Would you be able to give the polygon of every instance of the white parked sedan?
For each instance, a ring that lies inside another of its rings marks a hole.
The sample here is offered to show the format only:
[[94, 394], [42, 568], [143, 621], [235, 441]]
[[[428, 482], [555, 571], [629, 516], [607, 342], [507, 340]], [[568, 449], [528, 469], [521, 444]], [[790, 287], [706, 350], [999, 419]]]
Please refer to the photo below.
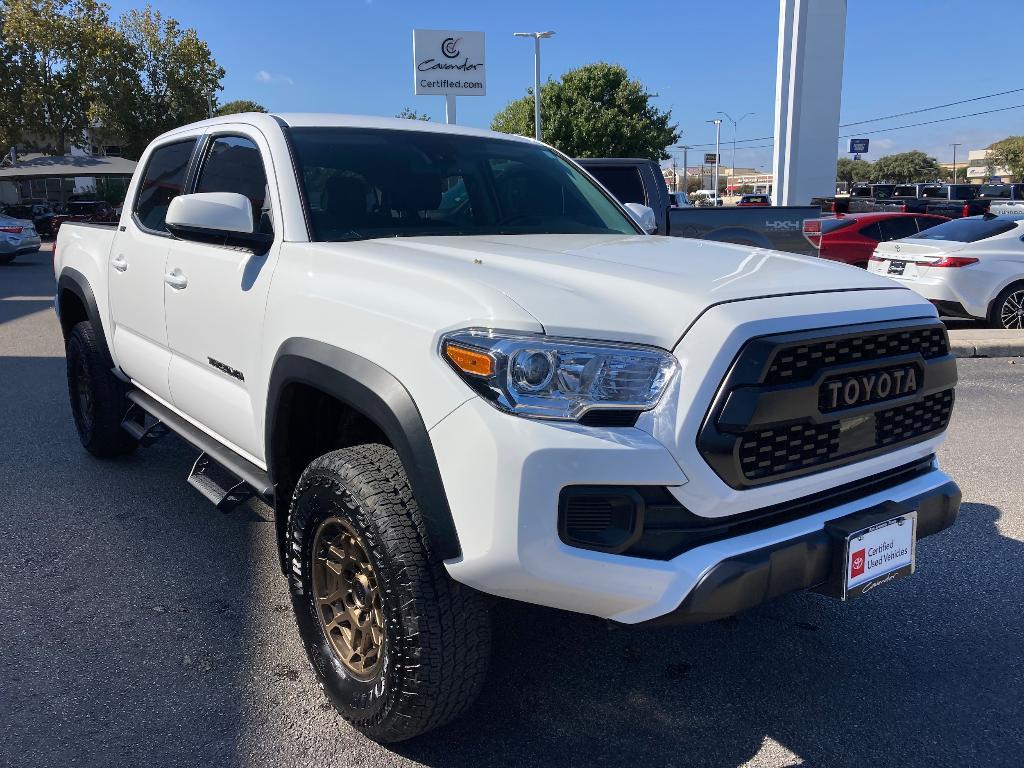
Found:
[[895, 241], [879, 243], [869, 263], [869, 271], [895, 279], [934, 303], [942, 314], [985, 320], [997, 328], [1024, 329], [1024, 215], [986, 215], [947, 221], [922, 232], [916, 237]]

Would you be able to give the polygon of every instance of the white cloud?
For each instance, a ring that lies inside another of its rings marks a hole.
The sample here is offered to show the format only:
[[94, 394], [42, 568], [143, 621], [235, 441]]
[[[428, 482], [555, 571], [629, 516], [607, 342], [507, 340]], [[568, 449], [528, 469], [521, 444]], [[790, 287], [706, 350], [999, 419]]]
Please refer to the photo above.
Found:
[[294, 85], [294, 81], [292, 78], [282, 74], [273, 74], [265, 70], [259, 70], [256, 75], [256, 81], [263, 83], [281, 83], [289, 85]]

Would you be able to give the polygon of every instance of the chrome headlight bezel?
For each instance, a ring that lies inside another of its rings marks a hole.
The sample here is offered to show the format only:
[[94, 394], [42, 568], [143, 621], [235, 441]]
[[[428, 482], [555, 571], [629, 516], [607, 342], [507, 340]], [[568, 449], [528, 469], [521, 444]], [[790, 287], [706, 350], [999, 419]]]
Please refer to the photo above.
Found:
[[[643, 412], [655, 408], [679, 369], [678, 361], [670, 352], [656, 347], [620, 342], [557, 337], [542, 334], [481, 328], [469, 328], [448, 333], [441, 337], [439, 355], [463, 380], [499, 410], [522, 417], [558, 421], [578, 421], [589, 412], [604, 410]], [[478, 356], [476, 367], [457, 364], [452, 358], [461, 349]], [[544, 370], [545, 359], [550, 367], [549, 373]]]

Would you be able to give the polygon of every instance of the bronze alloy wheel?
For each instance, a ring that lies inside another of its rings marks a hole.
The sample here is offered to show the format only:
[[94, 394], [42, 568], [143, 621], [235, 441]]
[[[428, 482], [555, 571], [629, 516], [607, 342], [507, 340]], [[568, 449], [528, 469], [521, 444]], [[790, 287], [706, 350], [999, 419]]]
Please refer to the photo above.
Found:
[[317, 615], [322, 629], [336, 655], [353, 675], [360, 680], [370, 680], [377, 672], [384, 655], [384, 624], [380, 592], [374, 570], [364, 547], [351, 526], [340, 518], [332, 515], [321, 522], [316, 532], [313, 545], [312, 582]]

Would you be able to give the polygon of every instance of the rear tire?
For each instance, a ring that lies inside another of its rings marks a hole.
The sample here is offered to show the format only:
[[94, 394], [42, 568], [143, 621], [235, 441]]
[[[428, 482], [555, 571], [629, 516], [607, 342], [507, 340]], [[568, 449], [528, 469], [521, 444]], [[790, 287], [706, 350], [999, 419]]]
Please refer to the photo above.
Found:
[[301, 475], [291, 501], [288, 542], [290, 592], [298, 628], [315, 675], [341, 716], [370, 738], [383, 743], [406, 740], [449, 722], [468, 708], [478, 695], [486, 674], [490, 652], [490, 622], [483, 595], [452, 580], [431, 548], [424, 524], [397, 452], [385, 445], [369, 444], [337, 450], [312, 461]]
[[1020, 282], [1007, 287], [996, 299], [991, 306], [988, 323], [992, 328], [1020, 330], [1024, 328], [1024, 282]]
[[126, 408], [125, 386], [111, 371], [99, 346], [97, 331], [90, 322], [84, 321], [75, 325], [65, 341], [69, 397], [77, 431], [83, 447], [97, 458], [109, 458], [129, 454], [137, 448], [137, 442], [120, 426]]

